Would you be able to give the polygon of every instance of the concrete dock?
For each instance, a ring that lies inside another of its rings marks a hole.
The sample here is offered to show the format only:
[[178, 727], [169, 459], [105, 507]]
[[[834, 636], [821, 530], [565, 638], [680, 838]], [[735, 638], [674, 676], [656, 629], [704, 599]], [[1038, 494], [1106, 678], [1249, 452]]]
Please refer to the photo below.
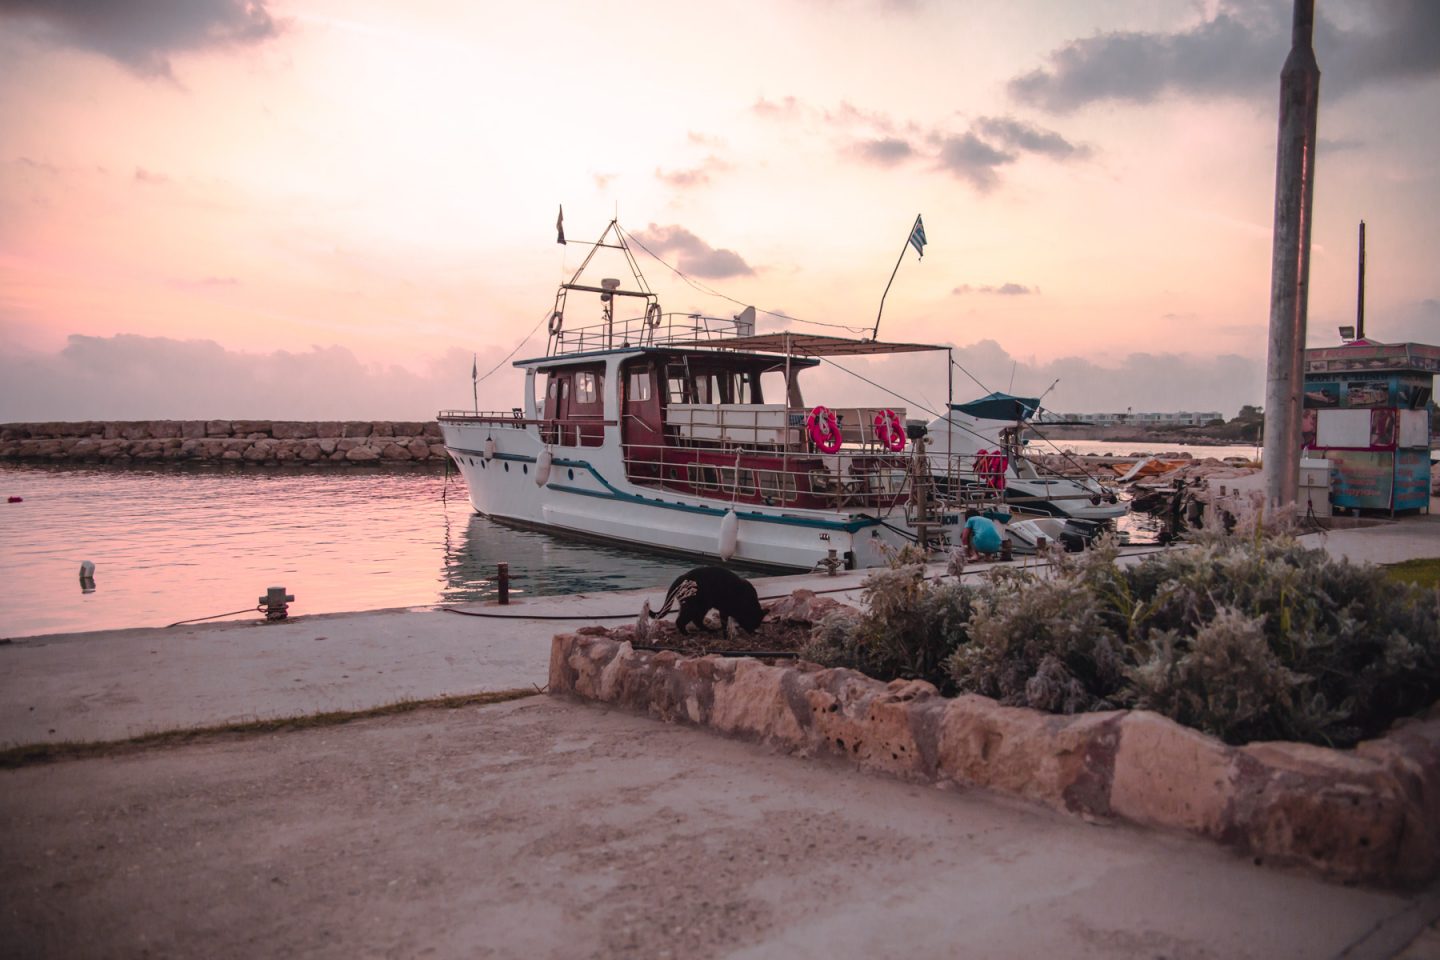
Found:
[[[978, 792], [907, 785], [628, 715], [539, 696], [503, 704], [421, 712], [308, 730], [244, 735], [0, 771], [0, 941], [10, 956], [316, 956], [765, 957], [818, 956], [1353, 957], [1436, 956], [1423, 930], [1440, 916], [1440, 887], [1403, 893], [1346, 888], [1248, 862], [1202, 842], [1119, 825], [1092, 825]], [[298, 618], [283, 624], [230, 623], [36, 638], [0, 645], [0, 745], [120, 739], [145, 733], [544, 685], [551, 634], [608, 616], [628, 617], [664, 590], [531, 600], [471, 611], [521, 619], [480, 619], [427, 608]], [[1440, 556], [1440, 516], [1326, 534], [1317, 545], [1358, 562]], [[762, 597], [806, 586], [857, 600], [862, 573], [760, 580]]]

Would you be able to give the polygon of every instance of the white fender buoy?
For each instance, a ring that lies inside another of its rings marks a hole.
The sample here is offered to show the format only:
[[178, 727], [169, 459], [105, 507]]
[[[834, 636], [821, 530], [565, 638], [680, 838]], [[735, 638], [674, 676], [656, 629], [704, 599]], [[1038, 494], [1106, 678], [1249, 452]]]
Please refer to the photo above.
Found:
[[483, 454], [484, 460], [489, 461], [493, 460], [496, 453], [496, 444], [492, 437], [487, 437], [483, 445]]
[[721, 521], [720, 525], [718, 547], [718, 554], [722, 561], [728, 561], [736, 552], [738, 540], [738, 516], [732, 507], [726, 512]]
[[544, 449], [537, 458], [536, 463], [535, 481], [537, 485], [543, 487], [548, 482], [553, 460], [553, 455], [549, 449]]

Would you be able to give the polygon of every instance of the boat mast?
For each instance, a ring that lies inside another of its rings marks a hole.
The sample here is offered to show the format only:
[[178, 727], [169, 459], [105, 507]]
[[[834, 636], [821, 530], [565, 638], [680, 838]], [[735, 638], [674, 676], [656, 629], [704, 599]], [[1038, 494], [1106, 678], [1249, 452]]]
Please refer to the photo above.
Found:
[[[874, 340], [878, 339], [878, 329], [885, 300], [907, 249], [912, 243], [912, 238], [916, 237], [916, 231], [921, 225], [921, 215], [917, 214], [915, 223], [907, 237], [901, 251], [881, 299], [874, 328], [871, 339]], [[923, 231], [918, 242], [923, 244]]]

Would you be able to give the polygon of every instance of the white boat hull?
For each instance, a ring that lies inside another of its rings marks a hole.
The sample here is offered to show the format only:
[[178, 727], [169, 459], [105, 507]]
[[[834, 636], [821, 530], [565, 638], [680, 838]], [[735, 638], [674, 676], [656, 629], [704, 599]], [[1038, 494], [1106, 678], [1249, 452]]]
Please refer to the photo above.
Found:
[[[446, 447], [465, 481], [473, 509], [489, 517], [539, 529], [719, 562], [726, 539], [722, 526], [732, 504], [628, 482], [614, 441], [607, 437], [604, 446], [553, 446], [549, 474], [543, 487], [535, 482], [537, 461], [546, 448], [535, 427], [441, 420]], [[793, 509], [739, 503], [732, 505], [738, 519], [732, 562], [797, 570], [812, 570], [834, 550], [837, 558], [856, 568], [884, 564], [887, 549], [897, 549], [908, 542], [903, 517], [880, 518], [836, 511]], [[486, 459], [485, 451], [493, 448], [493, 458]]]

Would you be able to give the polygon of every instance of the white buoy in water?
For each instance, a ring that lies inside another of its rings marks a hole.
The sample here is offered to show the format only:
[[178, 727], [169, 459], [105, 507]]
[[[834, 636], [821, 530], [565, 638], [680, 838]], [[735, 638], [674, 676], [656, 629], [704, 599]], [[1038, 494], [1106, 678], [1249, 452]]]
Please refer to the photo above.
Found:
[[93, 580], [94, 576], [95, 566], [93, 562], [85, 559], [80, 566], [79, 576], [81, 580]]
[[726, 512], [721, 521], [719, 531], [718, 554], [722, 561], [728, 561], [736, 552], [738, 541], [738, 516], [732, 507]]
[[483, 456], [486, 461], [492, 461], [496, 453], [496, 444], [492, 437], [487, 437], [483, 446]]
[[547, 447], [537, 458], [536, 463], [535, 483], [539, 486], [544, 487], [548, 480], [553, 460], [553, 455]]

